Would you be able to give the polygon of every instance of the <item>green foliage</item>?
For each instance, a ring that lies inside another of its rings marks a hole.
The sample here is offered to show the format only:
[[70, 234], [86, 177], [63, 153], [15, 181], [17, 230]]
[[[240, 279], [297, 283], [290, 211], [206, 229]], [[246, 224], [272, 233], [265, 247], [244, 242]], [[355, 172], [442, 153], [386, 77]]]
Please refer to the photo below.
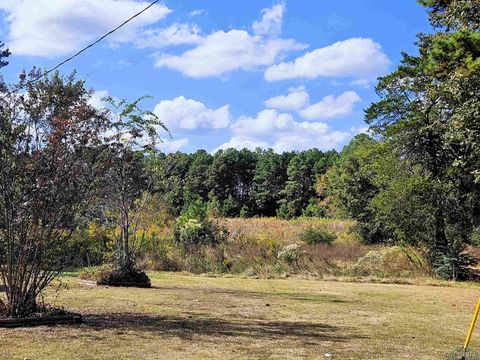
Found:
[[337, 235], [334, 233], [324, 229], [311, 227], [307, 227], [299, 236], [300, 240], [304, 242], [309, 245], [324, 244], [331, 244], [337, 239]]
[[385, 163], [377, 178], [384, 172], [386, 180], [373, 197], [367, 202], [374, 218], [380, 218], [395, 238], [428, 246], [430, 262], [439, 269], [439, 273], [455, 278], [464, 276], [468, 263], [461, 254], [467, 245], [471, 243], [473, 233], [479, 222], [480, 204], [480, 194], [476, 174], [480, 160], [479, 156], [480, 134], [478, 119], [480, 112], [480, 100], [477, 95], [480, 91], [480, 39], [479, 32], [480, 6], [477, 0], [432, 1], [421, 1], [430, 8], [430, 18], [433, 25], [438, 27], [439, 31], [428, 35], [419, 35], [417, 56], [403, 55], [401, 65], [392, 73], [379, 79], [376, 89], [380, 99], [366, 110], [366, 119], [378, 136], [397, 154], [397, 175]]
[[[102, 184], [109, 166], [109, 147], [103, 142], [103, 136], [110, 128], [111, 123], [105, 115], [87, 103], [91, 94], [84, 86], [84, 82], [75, 80], [75, 73], [68, 77], [62, 77], [57, 73], [49, 77], [34, 69], [28, 74], [21, 72], [19, 84], [0, 86], [0, 264], [0, 274], [6, 290], [0, 296], [0, 307], [6, 316], [15, 317], [27, 316], [35, 312], [37, 298], [48, 285], [65, 267], [71, 254], [66, 251], [74, 231], [82, 222]], [[26, 93], [20, 97], [15, 91], [20, 88], [26, 88]], [[5, 53], [0, 52], [0, 67], [2, 57]]]
[[430, 256], [433, 257], [432, 262], [435, 268], [437, 275], [441, 278], [448, 280], [467, 280], [471, 277], [470, 268], [478, 263], [478, 259], [476, 259], [466, 252], [462, 251], [451, 251], [447, 254], [443, 253], [433, 254]]
[[382, 192], [387, 176], [386, 172], [387, 166], [392, 166], [397, 169], [398, 160], [389, 151], [384, 145], [365, 134], [360, 134], [355, 137], [343, 150], [337, 164], [326, 173], [327, 193], [334, 198], [337, 204], [349, 218], [357, 219], [356, 230], [365, 243], [373, 244], [391, 241], [393, 235], [388, 226], [372, 205], [372, 201]]
[[277, 211], [279, 217], [288, 219], [302, 215], [302, 211], [307, 207], [311, 200], [316, 196], [315, 185], [318, 176], [324, 173], [329, 166], [331, 166], [336, 158], [336, 152], [323, 153], [316, 149], [312, 149], [302, 152], [300, 152], [293, 156], [288, 165], [287, 172], [288, 179], [285, 184], [284, 188], [279, 195], [283, 196], [279, 202], [280, 205]]
[[0, 42], [0, 68], [8, 65], [8, 63], [7, 59], [11, 54], [8, 48], [3, 50], [4, 44], [3, 42]]
[[318, 201], [313, 201], [311, 200], [307, 206], [302, 212], [302, 215], [306, 217], [318, 217], [322, 218], [326, 217], [327, 213], [326, 208], [318, 203]]
[[270, 150], [258, 152], [258, 160], [256, 165], [250, 193], [253, 214], [263, 216], [275, 216], [279, 201], [281, 200], [281, 193], [287, 180], [287, 170], [288, 164], [293, 154], [289, 153], [278, 154]]
[[475, 31], [480, 28], [480, 18], [478, 15], [480, 12], [480, 3], [476, 0], [418, 0], [422, 5], [429, 7], [429, 14], [430, 20], [433, 26], [450, 30], [457, 30], [463, 27], [471, 29]]
[[108, 263], [98, 266], [91, 266], [82, 268], [79, 273], [79, 278], [84, 280], [97, 281], [98, 281], [105, 278], [115, 270], [114, 266]]
[[177, 153], [165, 155], [158, 154], [159, 166], [162, 175], [157, 187], [164, 193], [164, 198], [173, 216], [178, 216], [197, 200], [209, 204], [209, 212], [215, 216], [236, 217], [274, 216], [278, 214], [286, 219], [303, 215], [312, 216], [325, 216], [320, 206], [315, 209], [313, 205], [304, 213], [308, 204], [317, 204], [321, 199], [317, 195], [315, 188], [317, 178], [325, 173], [339, 157], [336, 151], [322, 152], [316, 149], [299, 152], [286, 152], [279, 155], [272, 150], [244, 150], [228, 149], [219, 151], [212, 156], [202, 149], [192, 154]]
[[245, 149], [239, 151], [234, 149], [219, 150], [215, 155], [208, 173], [208, 183], [210, 187], [209, 197], [220, 202], [223, 215], [229, 217], [234, 217], [239, 215], [241, 210], [244, 206], [248, 208], [250, 204], [250, 200], [249, 195], [255, 167], [257, 159], [257, 154]]
[[207, 217], [207, 210], [205, 205], [199, 201], [197, 201], [190, 205], [187, 209], [176, 221], [173, 228], [173, 232], [174, 244], [187, 253], [192, 252], [203, 246], [216, 246], [222, 243], [226, 240], [227, 232], [225, 229], [215, 222]]

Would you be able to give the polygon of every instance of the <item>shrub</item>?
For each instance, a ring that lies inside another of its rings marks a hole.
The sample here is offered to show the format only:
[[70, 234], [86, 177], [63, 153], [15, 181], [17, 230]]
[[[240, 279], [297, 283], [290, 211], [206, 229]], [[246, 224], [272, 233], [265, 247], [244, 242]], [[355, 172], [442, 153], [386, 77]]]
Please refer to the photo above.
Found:
[[207, 217], [207, 210], [205, 205], [200, 202], [195, 202], [178, 218], [173, 227], [173, 234], [174, 244], [180, 248], [185, 252], [189, 253], [202, 246], [215, 246], [226, 241], [228, 233], [225, 227]]
[[363, 276], [390, 277], [406, 277], [425, 276], [430, 275], [430, 269], [424, 256], [417, 250], [411, 247], [395, 246], [382, 249], [369, 251], [366, 255], [361, 258], [352, 266], [348, 269], [346, 275]]
[[326, 217], [326, 208], [314, 202], [310, 202], [304, 210], [303, 209], [302, 215], [306, 217], [318, 217], [322, 218]]
[[321, 243], [326, 244], [331, 244], [337, 239], [337, 235], [334, 233], [323, 229], [319, 229], [310, 227], [303, 231], [300, 235], [300, 240], [310, 245], [321, 244]]
[[105, 265], [88, 267], [82, 269], [79, 273], [79, 278], [85, 280], [92, 280], [97, 281], [102, 278], [106, 277], [107, 275], [108, 274], [114, 271], [114, 267], [110, 264], [103, 264]]
[[151, 287], [150, 279], [144, 271], [136, 269], [126, 269], [124, 270], [120, 269], [116, 269], [110, 272], [103, 272], [96, 282], [100, 285], [123, 286], [128, 286], [128, 285], [144, 287]]
[[471, 276], [471, 267], [477, 264], [478, 260], [470, 254], [464, 251], [458, 252], [453, 251], [448, 254], [440, 254], [435, 257], [433, 261], [433, 265], [436, 273], [440, 278], [448, 280], [468, 280]]
[[284, 246], [279, 252], [277, 256], [279, 260], [287, 262], [289, 264], [294, 264], [294, 263], [298, 265], [298, 260], [300, 253], [300, 246], [297, 244], [289, 244], [291, 245]]

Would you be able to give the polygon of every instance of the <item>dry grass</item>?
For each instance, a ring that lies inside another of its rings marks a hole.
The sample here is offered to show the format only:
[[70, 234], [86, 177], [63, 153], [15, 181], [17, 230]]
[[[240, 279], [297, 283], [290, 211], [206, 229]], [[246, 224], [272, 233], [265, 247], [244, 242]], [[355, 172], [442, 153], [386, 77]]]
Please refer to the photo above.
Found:
[[[232, 274], [243, 276], [255, 276], [265, 278], [281, 278], [292, 276], [312, 278], [339, 277], [354, 277], [398, 278], [407, 279], [433, 276], [420, 250], [409, 247], [391, 247], [383, 245], [366, 245], [361, 243], [351, 231], [354, 221], [333, 219], [303, 218], [292, 220], [283, 220], [275, 218], [255, 218], [249, 219], [232, 218], [220, 220], [229, 230], [228, 240], [217, 247], [199, 247], [196, 251], [186, 255], [174, 246], [171, 238], [156, 239], [156, 251], [152, 251], [155, 246], [150, 246], [150, 252], [146, 251], [139, 262], [141, 269], [156, 271], [185, 271], [197, 274], [207, 273], [211, 275]], [[311, 228], [324, 230], [335, 233], [337, 238], [332, 245], [319, 243], [310, 245], [301, 240], [301, 235]]]
[[[300, 280], [296, 279], [276, 280], [196, 277], [178, 274], [153, 273], [153, 289], [132, 289], [88, 287], [79, 284], [76, 277], [64, 278], [69, 288], [56, 294], [51, 290], [47, 295], [48, 301], [81, 312], [86, 323], [76, 326], [45, 327], [8, 330], [0, 329], [2, 359], [247, 359], [322, 359], [327, 352], [332, 354], [332, 359], [443, 359], [445, 352], [462, 343], [478, 293], [478, 287], [441, 287], [350, 283]], [[473, 347], [480, 347], [478, 332], [473, 339]]]
[[355, 242], [355, 240], [349, 232], [355, 221], [346, 220], [311, 218], [304, 218], [292, 220], [284, 220], [276, 218], [252, 218], [248, 219], [234, 218], [225, 219], [225, 224], [233, 238], [241, 236], [256, 238], [261, 238], [274, 239], [280, 244], [285, 245], [290, 244], [299, 240], [299, 236], [306, 228], [311, 227], [320, 228], [337, 233], [338, 238], [337, 242]]

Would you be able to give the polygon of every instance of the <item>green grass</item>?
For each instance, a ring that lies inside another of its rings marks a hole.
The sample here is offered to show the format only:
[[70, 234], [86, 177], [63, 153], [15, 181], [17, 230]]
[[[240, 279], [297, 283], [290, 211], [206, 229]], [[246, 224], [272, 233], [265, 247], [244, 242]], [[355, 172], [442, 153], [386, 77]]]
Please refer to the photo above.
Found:
[[[274, 280], [242, 278], [213, 278], [166, 273], [152, 273], [153, 289], [136, 289], [93, 287], [80, 284], [72, 273], [62, 279], [68, 287], [55, 292], [52, 287], [46, 294], [46, 301], [84, 314], [83, 325], [13, 329], [0, 329], [1, 359], [246, 359], [322, 359], [327, 352], [332, 354], [332, 359], [443, 359], [446, 352], [462, 344], [479, 291], [475, 285], [461, 287], [375, 284], [300, 280], [296, 279]], [[480, 348], [480, 330], [473, 337], [472, 346]]]

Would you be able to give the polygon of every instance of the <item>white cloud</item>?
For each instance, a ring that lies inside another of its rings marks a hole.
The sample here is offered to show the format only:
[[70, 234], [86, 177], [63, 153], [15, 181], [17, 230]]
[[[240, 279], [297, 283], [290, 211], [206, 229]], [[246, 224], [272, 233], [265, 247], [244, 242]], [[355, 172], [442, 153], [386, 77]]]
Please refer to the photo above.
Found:
[[106, 104], [102, 99], [108, 96], [109, 95], [107, 90], [96, 90], [88, 101], [88, 104], [98, 109], [100, 109], [105, 108]]
[[232, 125], [232, 129], [235, 134], [252, 135], [269, 135], [278, 130], [283, 131], [287, 130], [291, 125], [293, 119], [292, 115], [285, 113], [279, 113], [275, 110], [267, 109], [258, 113], [255, 118], [249, 117], [241, 117]]
[[350, 132], [338, 131], [334, 130], [324, 123], [319, 122], [295, 121], [290, 131], [279, 134], [271, 146], [275, 151], [279, 152], [295, 150], [302, 150], [312, 148], [318, 148], [322, 150], [328, 150], [337, 146], [350, 136]]
[[202, 103], [198, 101], [180, 96], [170, 100], [162, 100], [154, 107], [154, 112], [170, 131], [179, 130], [192, 130], [200, 128], [213, 129], [219, 129], [228, 127], [230, 120], [229, 104], [216, 109], [209, 109]]
[[291, 114], [284, 113], [280, 113], [272, 109], [267, 109], [258, 113], [256, 117], [241, 117], [234, 123], [230, 127], [232, 135], [231, 139], [216, 149], [225, 149], [231, 147], [240, 149], [245, 147], [251, 149], [258, 147], [271, 148], [278, 152], [294, 150], [301, 150], [315, 147], [324, 150], [335, 148], [352, 135], [350, 131], [338, 131], [333, 129], [327, 124], [323, 122], [319, 122], [299, 121], [295, 120]]
[[240, 136], [234, 136], [227, 142], [218, 147], [212, 151], [214, 153], [219, 150], [224, 149], [233, 148], [241, 150], [241, 149], [246, 148], [252, 150], [258, 148], [269, 148], [270, 146], [269, 142], [254, 139], [252, 138]]
[[263, 36], [271, 36], [278, 35], [281, 33], [283, 22], [283, 17], [285, 10], [285, 6], [283, 3], [279, 3], [269, 8], [262, 10], [263, 15], [261, 20], [255, 21], [252, 25], [253, 30], [255, 34]]
[[[10, 1], [0, 0], [0, 10], [6, 11], [6, 20], [9, 25], [8, 44], [12, 53], [19, 55], [53, 57], [71, 53], [107, 32], [147, 6], [149, 2], [144, 1], [126, 0], [119, 1], [111, 0], [24, 0]], [[109, 39], [110, 44], [116, 44], [128, 42], [134, 42], [145, 28], [166, 17], [172, 11], [160, 2], [113, 34]]]
[[253, 24], [256, 33], [252, 34], [244, 30], [234, 29], [227, 31], [216, 31], [202, 38], [197, 47], [188, 50], [179, 55], [161, 54], [157, 56], [155, 65], [159, 68], [166, 67], [176, 70], [187, 76], [195, 78], [203, 78], [213, 76], [219, 76], [239, 69], [248, 70], [270, 65], [281, 59], [286, 52], [304, 49], [306, 46], [291, 39], [282, 39], [277, 36], [281, 28], [284, 5], [278, 4], [269, 9], [264, 10], [262, 20]]
[[194, 44], [201, 42], [200, 28], [196, 25], [177, 23], [175, 23], [166, 28], [146, 29], [142, 35], [135, 43], [139, 47], [159, 48], [171, 45]]
[[266, 107], [281, 110], [299, 110], [303, 108], [309, 104], [309, 95], [304, 86], [294, 88], [290, 88], [288, 95], [275, 96], [265, 101]]
[[346, 115], [352, 112], [354, 104], [361, 100], [358, 94], [352, 91], [347, 91], [336, 97], [332, 95], [325, 96], [321, 101], [308, 106], [300, 111], [300, 115], [304, 118], [310, 120], [315, 120], [330, 119]]
[[270, 66], [265, 73], [265, 80], [272, 81], [300, 78], [314, 79], [320, 77], [350, 77], [355, 81], [360, 83], [374, 79], [386, 71], [389, 64], [389, 59], [383, 52], [380, 45], [372, 40], [367, 38], [353, 38], [338, 42], [331, 45], [308, 52], [291, 62], [283, 62], [279, 64]]
[[208, 13], [208, 11], [204, 9], [198, 9], [191, 11], [188, 15], [191, 17], [199, 16], [203, 15], [207, 15]]
[[296, 110], [304, 119], [311, 120], [322, 120], [340, 117], [348, 114], [352, 112], [354, 104], [361, 100], [358, 94], [353, 91], [347, 91], [337, 96], [333, 95], [327, 95], [320, 101], [311, 105], [309, 99], [309, 94], [304, 86], [294, 88], [290, 88], [288, 94], [273, 97], [265, 101], [265, 107], [286, 111], [291, 111]]
[[195, 78], [203, 78], [213, 76], [217, 76], [231, 72], [238, 69], [249, 70], [272, 64], [282, 54], [288, 51], [301, 49], [305, 47], [293, 40], [287, 39], [276, 39], [266, 40], [258, 36], [253, 36], [243, 30], [231, 30], [227, 32], [219, 31], [207, 36], [203, 39], [198, 47], [187, 51], [180, 55], [172, 55], [164, 54], [157, 57], [155, 65], [159, 68], [166, 67], [176, 70], [187, 76]]
[[189, 142], [190, 141], [186, 138], [179, 138], [181, 139], [171, 140], [165, 140], [157, 145], [157, 148], [167, 153], [170, 153], [175, 152], [179, 150], [183, 147], [186, 146]]

